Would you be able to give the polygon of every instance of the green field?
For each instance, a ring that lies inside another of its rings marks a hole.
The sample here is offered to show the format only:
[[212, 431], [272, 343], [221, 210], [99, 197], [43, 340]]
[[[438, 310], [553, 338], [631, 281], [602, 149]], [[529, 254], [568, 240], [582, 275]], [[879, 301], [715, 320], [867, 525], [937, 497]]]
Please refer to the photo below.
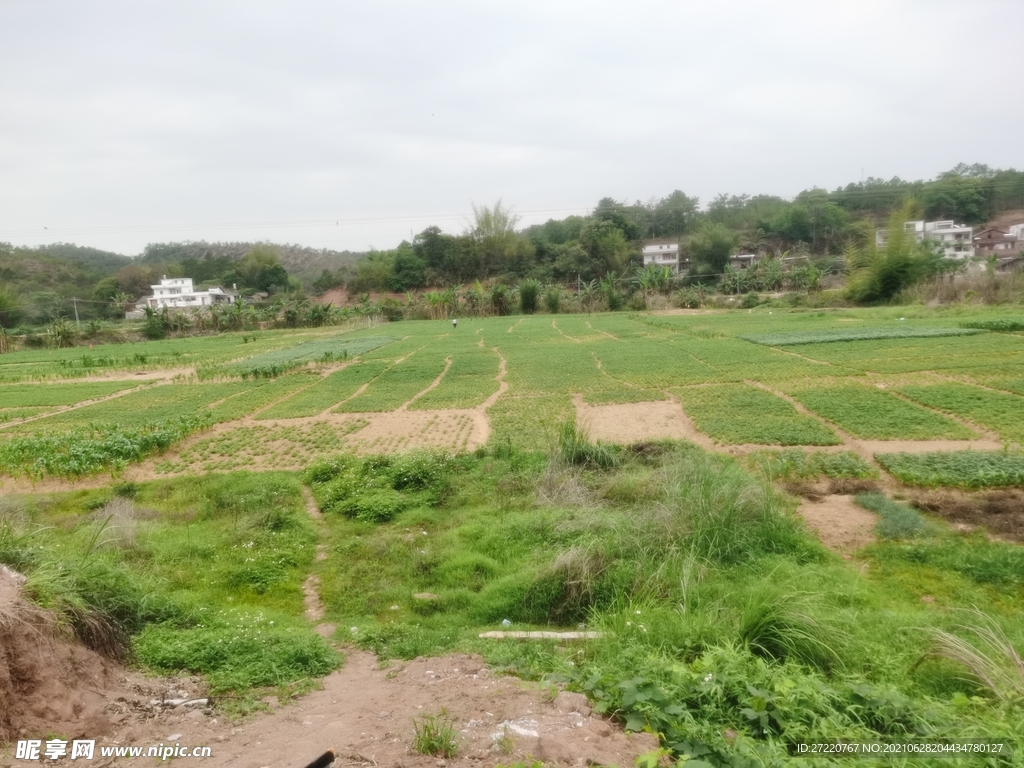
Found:
[[[303, 589], [313, 575], [336, 641], [374, 651], [382, 661], [459, 652], [479, 654], [498, 671], [585, 693], [594, 708], [631, 729], [655, 732], [677, 767], [754, 768], [795, 764], [799, 744], [813, 741], [1015, 737], [1024, 727], [1024, 680], [1011, 652], [1024, 655], [1024, 535], [1007, 522], [996, 537], [983, 514], [966, 527], [943, 503], [1016, 520], [1024, 477], [1024, 336], [982, 329], [950, 336], [963, 323], [988, 322], [994, 313], [896, 307], [866, 310], [516, 316], [399, 322], [352, 332], [275, 330], [82, 349], [17, 352], [0, 356], [0, 563], [27, 575], [26, 592], [80, 640], [156, 673], [202, 675], [212, 689], [217, 717], [240, 715], [312, 689], [344, 659], [304, 618]], [[872, 519], [874, 542], [853, 550], [829, 551], [799, 513], [796, 492], [812, 502], [828, 495]], [[516, 629], [594, 629], [603, 636], [580, 644], [479, 639], [508, 621]], [[1005, 450], [935, 450], [937, 441], [991, 440], [997, 435]], [[941, 765], [1015, 765], [1021, 761], [949, 757]], [[900, 441], [873, 457], [862, 439]], [[109, 627], [108, 646], [97, 646], [96, 627]], [[821, 757], [806, 765], [846, 765], [849, 761]]]

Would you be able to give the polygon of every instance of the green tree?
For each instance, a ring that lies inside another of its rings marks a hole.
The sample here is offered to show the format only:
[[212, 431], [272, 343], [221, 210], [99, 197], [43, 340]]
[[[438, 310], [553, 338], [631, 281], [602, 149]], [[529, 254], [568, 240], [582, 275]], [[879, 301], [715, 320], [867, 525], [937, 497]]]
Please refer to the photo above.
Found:
[[723, 273], [738, 242], [738, 235], [727, 227], [717, 223], [711, 223], [703, 226], [690, 241], [689, 248], [692, 260], [699, 271], [703, 271], [708, 274], [719, 274]]
[[[622, 230], [610, 221], [597, 219], [590, 222], [582, 231], [580, 237], [580, 245], [589, 258], [591, 275], [599, 276], [612, 272], [625, 272], [636, 253], [636, 248], [628, 242]], [[586, 279], [588, 274], [584, 273], [582, 277]]]

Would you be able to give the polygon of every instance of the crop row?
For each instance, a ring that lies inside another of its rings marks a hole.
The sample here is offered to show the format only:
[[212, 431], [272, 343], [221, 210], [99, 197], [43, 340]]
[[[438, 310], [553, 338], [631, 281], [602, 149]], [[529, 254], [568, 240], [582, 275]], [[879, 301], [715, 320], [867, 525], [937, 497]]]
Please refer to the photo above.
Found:
[[866, 438], [885, 439], [925, 439], [932, 438], [969, 439], [976, 436], [972, 431], [949, 418], [876, 388], [856, 384], [836, 387], [803, 389], [792, 392], [793, 396], [809, 409], [853, 435]]
[[956, 382], [930, 385], [908, 385], [898, 388], [901, 393], [922, 404], [957, 415], [996, 431], [1005, 440], [1024, 443], [1024, 399], [1015, 395], [992, 391]]
[[841, 442], [834, 432], [816, 420], [799, 412], [786, 400], [754, 387], [741, 384], [723, 384], [703, 387], [682, 388], [673, 390], [681, 400], [684, 410], [694, 421], [700, 430], [721, 442], [730, 444], [835, 445]]
[[933, 328], [908, 325], [899, 326], [867, 328], [844, 328], [752, 334], [740, 337], [746, 340], [758, 344], [770, 346], [782, 346], [891, 339], [946, 337], [972, 335], [983, 332], [973, 328]]
[[341, 413], [374, 412], [393, 411], [410, 400], [430, 385], [444, 370], [447, 364], [442, 349], [437, 349], [436, 344], [433, 349], [428, 348], [412, 354], [384, 370], [381, 374], [372, 380], [366, 390], [340, 405], [335, 411]]
[[314, 416], [341, 403], [345, 399], [351, 396], [364, 384], [368, 383], [385, 369], [386, 363], [378, 360], [366, 363], [354, 363], [332, 373], [288, 398], [259, 413], [256, 418], [260, 420], [296, 418]]
[[50, 384], [17, 384], [0, 386], [0, 407], [5, 408], [36, 406], [49, 407], [70, 405], [106, 396], [133, 387], [138, 386], [139, 382], [123, 381], [95, 382]]
[[153, 453], [165, 450], [174, 443], [208, 424], [208, 420], [194, 416], [182, 416], [171, 420], [134, 427], [100, 426], [57, 433], [44, 433], [13, 437], [0, 441], [0, 473], [12, 475], [26, 474], [35, 479], [51, 476], [76, 477], [108, 470], [114, 471], [122, 469], [130, 462], [137, 461]]
[[353, 337], [344, 335], [337, 335], [329, 338], [312, 340], [286, 348], [261, 353], [237, 362], [229, 366], [229, 370], [239, 373], [243, 378], [250, 377], [254, 378], [276, 376], [312, 361], [327, 362], [346, 360], [396, 341], [396, 337], [386, 336]]
[[951, 487], [980, 488], [1024, 485], [1024, 455], [995, 451], [969, 451], [964, 451], [915, 454], [901, 453], [876, 454], [875, 458], [885, 469], [904, 483], [927, 487]]

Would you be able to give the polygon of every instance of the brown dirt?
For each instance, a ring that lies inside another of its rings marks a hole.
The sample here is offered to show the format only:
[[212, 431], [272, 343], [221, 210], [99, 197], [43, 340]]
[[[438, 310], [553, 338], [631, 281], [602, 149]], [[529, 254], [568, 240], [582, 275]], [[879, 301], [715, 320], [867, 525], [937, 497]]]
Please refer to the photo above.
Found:
[[837, 495], [827, 497], [818, 502], [806, 501], [799, 506], [798, 512], [826, 547], [842, 553], [848, 553], [874, 541], [874, 529], [877, 519], [874, 514], [856, 505], [851, 495]]
[[697, 430], [677, 400], [658, 401], [622, 404], [587, 405], [580, 394], [573, 399], [578, 419], [588, 430], [593, 439], [623, 444], [628, 444], [663, 438], [687, 439], [709, 450], [713, 450], [717, 447], [710, 438]]
[[21, 577], [0, 566], [0, 744], [20, 738], [46, 738], [49, 733], [69, 738], [114, 738], [124, 726], [161, 720], [163, 707], [150, 702], [172, 698], [194, 699], [206, 696], [200, 678], [145, 678], [84, 647], [59, 629], [52, 615], [33, 606], [20, 596]]
[[[461, 655], [392, 663], [384, 670], [371, 653], [348, 649], [345, 666], [323, 680], [323, 689], [281, 705], [275, 696], [264, 699], [269, 711], [258, 713], [241, 723], [231, 723], [209, 706], [200, 678], [143, 678], [58, 633], [51, 617], [20, 598], [20, 577], [0, 569], [0, 743], [26, 738], [43, 739], [51, 737], [97, 739], [97, 746], [176, 744], [212, 747], [205, 765], [249, 767], [303, 765], [332, 747], [343, 766], [487, 766], [537, 758], [547, 765], [632, 764], [635, 757], [658, 747], [650, 734], [625, 734], [618, 725], [592, 713], [585, 697], [493, 674], [477, 656]], [[444, 711], [451, 717], [459, 744], [456, 756], [447, 761], [413, 752], [414, 719]], [[99, 756], [90, 765], [109, 766], [128, 762]], [[180, 701], [199, 700], [196, 707]]]
[[[628, 735], [601, 717], [592, 714], [584, 696], [561, 693], [553, 701], [534, 685], [512, 678], [493, 675], [478, 656], [463, 655], [398, 662], [383, 670], [372, 654], [352, 650], [343, 669], [324, 679], [324, 690], [307, 695], [293, 705], [254, 718], [217, 742], [201, 726], [182, 734], [181, 743], [211, 743], [215, 755], [204, 764], [252, 768], [303, 764], [332, 747], [343, 765], [406, 766], [491, 766], [530, 758], [544, 761], [546, 765], [631, 764], [636, 756], [657, 747], [654, 737], [647, 734]], [[443, 708], [453, 720], [459, 744], [456, 756], [448, 761], [411, 752], [414, 719], [425, 714], [437, 715]], [[497, 740], [508, 734], [511, 750], [505, 754], [495, 749]]]
[[1007, 489], [973, 492], [949, 489], [913, 491], [907, 495], [910, 503], [922, 510], [943, 518], [957, 526], [982, 527], [1000, 538], [1024, 543], [1024, 489]]
[[878, 482], [868, 479], [844, 478], [823, 478], [816, 480], [789, 480], [782, 483], [783, 488], [790, 493], [813, 502], [818, 502], [828, 496], [853, 494], [871, 492], [881, 492], [881, 487]]

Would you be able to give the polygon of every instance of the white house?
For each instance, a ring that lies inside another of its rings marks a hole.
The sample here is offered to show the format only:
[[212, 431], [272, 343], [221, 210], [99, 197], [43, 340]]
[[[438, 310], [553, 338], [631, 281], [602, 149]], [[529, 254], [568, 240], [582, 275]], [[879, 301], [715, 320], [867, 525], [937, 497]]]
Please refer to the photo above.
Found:
[[[917, 243], [926, 239], [939, 244], [948, 258], [969, 258], [974, 256], [973, 228], [957, 224], [952, 220], [928, 222], [919, 220], [905, 222], [904, 230], [908, 235], [912, 235]], [[889, 229], [881, 229], [876, 231], [876, 245], [881, 248], [885, 246], [888, 240]]]
[[140, 305], [144, 305], [156, 308], [196, 308], [218, 304], [231, 303], [235, 296], [217, 286], [204, 291], [195, 291], [192, 278], [173, 278], [169, 279], [164, 276], [158, 285], [151, 285], [153, 295], [140, 301]]
[[642, 247], [643, 264], [645, 268], [650, 265], [659, 266], [667, 266], [677, 273], [682, 265], [686, 267], [689, 263], [688, 259], [684, 259], [681, 266], [679, 252], [679, 243], [668, 241], [650, 241]]

